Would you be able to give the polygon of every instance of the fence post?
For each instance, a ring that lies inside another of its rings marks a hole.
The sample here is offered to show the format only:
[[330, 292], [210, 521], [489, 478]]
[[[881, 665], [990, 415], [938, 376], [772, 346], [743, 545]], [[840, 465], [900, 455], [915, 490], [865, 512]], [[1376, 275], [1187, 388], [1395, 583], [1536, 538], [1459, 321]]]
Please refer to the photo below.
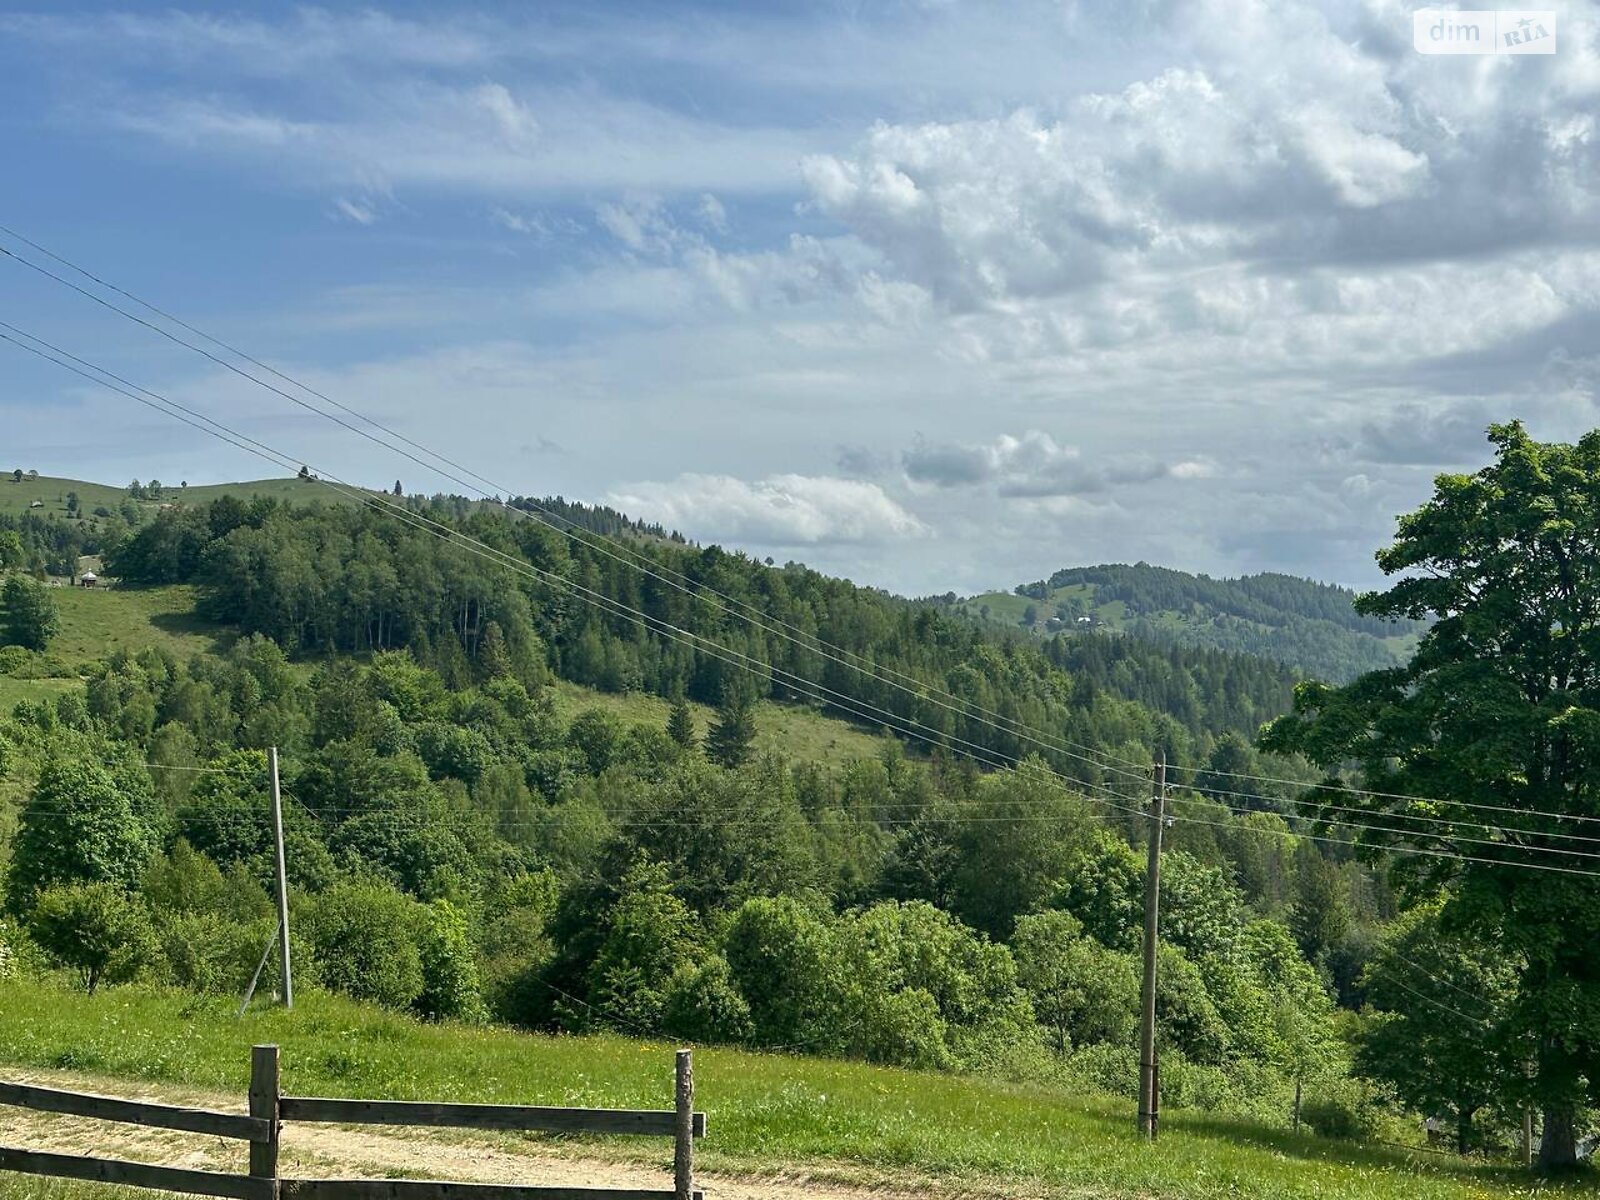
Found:
[[675, 1200], [692, 1200], [694, 1192], [693, 1165], [693, 1092], [692, 1051], [685, 1049], [676, 1053], [675, 1110], [675, 1146], [674, 1161], [675, 1183]]
[[270, 1121], [268, 1142], [250, 1142], [249, 1155], [249, 1172], [251, 1176], [276, 1180], [279, 1145], [279, 1048], [275, 1045], [257, 1045], [252, 1049], [251, 1078], [248, 1096], [249, 1115]]

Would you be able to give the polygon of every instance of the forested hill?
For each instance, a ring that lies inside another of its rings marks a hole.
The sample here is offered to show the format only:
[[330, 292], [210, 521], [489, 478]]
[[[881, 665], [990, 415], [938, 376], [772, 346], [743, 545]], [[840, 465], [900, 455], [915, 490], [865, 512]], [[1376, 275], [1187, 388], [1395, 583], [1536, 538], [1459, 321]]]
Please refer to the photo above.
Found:
[[1011, 593], [987, 593], [957, 603], [962, 610], [994, 622], [1046, 634], [1114, 631], [1149, 640], [1213, 648], [1268, 657], [1308, 676], [1343, 682], [1364, 671], [1390, 666], [1408, 657], [1423, 626], [1418, 622], [1389, 622], [1361, 615], [1354, 609], [1355, 591], [1276, 572], [1220, 579], [1140, 563], [1061, 569], [1047, 579], [1020, 585]]
[[[1262, 723], [1288, 710], [1293, 674], [1267, 660], [1214, 650], [1100, 637], [1056, 645], [969, 618], [938, 604], [904, 600], [793, 564], [777, 567], [717, 547], [695, 547], [611, 512], [584, 513], [564, 502], [561, 515], [577, 525], [628, 528], [627, 555], [646, 556], [660, 577], [650, 578], [592, 534], [566, 535], [543, 523], [441, 497], [406, 503], [515, 556], [533, 570], [525, 575], [370, 509], [225, 495], [215, 501], [126, 514], [133, 520], [95, 542], [93, 521], [22, 519], [17, 528], [29, 550], [59, 555], [65, 526], [80, 530], [72, 550], [105, 555], [106, 574], [129, 584], [197, 583], [202, 616], [272, 638], [292, 653], [307, 655], [406, 648], [450, 679], [469, 679], [483, 653], [508, 654], [577, 683], [612, 691], [640, 691], [720, 703], [728, 693], [817, 704], [864, 724], [890, 723], [949, 743], [1012, 757], [1043, 747], [1006, 729], [1048, 730], [1051, 738], [1138, 758], [1161, 745], [1175, 762], [1202, 763], [1226, 732], [1252, 736]], [[1053, 756], [1062, 769], [1096, 782], [1081, 758]], [[692, 592], [729, 597], [727, 601], [698, 598], [663, 581], [681, 576]], [[874, 666], [873, 677], [845, 665], [849, 655]], [[707, 640], [700, 644], [662, 632], [665, 626]], [[757, 628], [734, 611], [757, 613], [768, 628]], [[813, 637], [847, 652], [821, 652]]]

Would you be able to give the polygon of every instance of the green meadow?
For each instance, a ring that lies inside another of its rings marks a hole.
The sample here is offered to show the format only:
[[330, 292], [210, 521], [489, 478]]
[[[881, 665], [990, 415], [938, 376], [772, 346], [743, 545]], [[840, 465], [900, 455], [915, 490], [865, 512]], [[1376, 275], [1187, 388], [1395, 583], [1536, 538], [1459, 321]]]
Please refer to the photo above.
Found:
[[[960, 1193], [1186, 1200], [1263, 1196], [1291, 1200], [1492, 1200], [1519, 1196], [1594, 1194], [1586, 1180], [1539, 1185], [1517, 1170], [1384, 1146], [1343, 1143], [1198, 1113], [1170, 1110], [1156, 1145], [1137, 1139], [1129, 1101], [981, 1078], [893, 1069], [815, 1058], [701, 1047], [696, 1054], [697, 1105], [710, 1115], [702, 1162], [711, 1172], [777, 1176], [802, 1168], [872, 1188], [919, 1185]], [[0, 982], [0, 1067], [45, 1068], [245, 1094], [250, 1045], [272, 1041], [282, 1047], [283, 1087], [298, 1094], [592, 1106], [669, 1107], [673, 1044], [613, 1037], [543, 1037], [504, 1029], [426, 1023], [313, 992], [303, 995], [293, 1013], [263, 1006], [236, 1020], [235, 1001], [134, 986], [108, 989], [93, 997], [51, 982]], [[0, 1196], [100, 1200], [116, 1190], [0, 1177]], [[616, 1139], [593, 1139], [584, 1154], [664, 1160], [669, 1148]]]

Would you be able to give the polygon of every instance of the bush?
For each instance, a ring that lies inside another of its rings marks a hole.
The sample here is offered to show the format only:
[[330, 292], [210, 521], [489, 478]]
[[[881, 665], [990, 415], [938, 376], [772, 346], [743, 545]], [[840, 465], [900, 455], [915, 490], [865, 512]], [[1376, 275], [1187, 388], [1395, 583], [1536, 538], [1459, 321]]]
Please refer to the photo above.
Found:
[[1343, 1079], [1321, 1082], [1310, 1086], [1302, 1101], [1301, 1121], [1321, 1137], [1345, 1140], [1366, 1140], [1376, 1137], [1382, 1129], [1383, 1113], [1372, 1091], [1356, 1080]]
[[424, 908], [386, 885], [367, 883], [339, 883], [304, 905], [305, 924], [318, 977], [330, 989], [393, 1008], [407, 1008], [423, 993], [425, 982], [419, 941], [424, 929]]
[[114, 884], [102, 882], [50, 887], [38, 896], [30, 920], [31, 935], [56, 964], [77, 970], [88, 992], [93, 993], [101, 982], [123, 982], [134, 978], [157, 954], [149, 913], [143, 903]]
[[420, 948], [423, 988], [414, 1005], [422, 1016], [434, 1019], [453, 1019], [477, 1023], [487, 1018], [477, 964], [464, 919], [448, 901], [437, 900], [427, 909], [427, 926], [422, 936]]
[[273, 930], [273, 922], [265, 919], [254, 923], [236, 921], [213, 912], [188, 912], [175, 914], [162, 921], [159, 932], [161, 954], [172, 982], [201, 993], [240, 993], [247, 987]]
[[682, 963], [677, 968], [666, 985], [662, 1019], [663, 1030], [674, 1036], [701, 1043], [737, 1043], [749, 1040], [754, 1032], [749, 1005], [735, 986], [729, 966], [721, 956], [711, 954], [698, 964]]

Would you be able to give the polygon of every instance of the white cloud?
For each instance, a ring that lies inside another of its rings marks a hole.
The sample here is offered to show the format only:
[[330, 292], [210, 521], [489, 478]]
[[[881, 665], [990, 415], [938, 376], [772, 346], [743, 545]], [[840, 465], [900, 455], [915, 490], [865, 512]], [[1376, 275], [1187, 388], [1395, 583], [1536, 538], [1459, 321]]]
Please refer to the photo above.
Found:
[[605, 502], [699, 538], [784, 546], [804, 546], [831, 543], [874, 543], [924, 536], [928, 528], [875, 484], [833, 477], [780, 474], [751, 482], [724, 475], [684, 474], [669, 482], [643, 482], [625, 485], [610, 492]]
[[360, 225], [369, 226], [375, 223], [378, 218], [376, 208], [371, 202], [343, 197], [335, 197], [334, 208], [339, 215]]
[[931, 444], [923, 440], [902, 456], [907, 478], [913, 483], [942, 488], [992, 485], [999, 497], [1030, 499], [1073, 497], [1102, 492], [1120, 485], [1146, 482], [1165, 477], [1185, 479], [1207, 478], [1214, 468], [1196, 459], [1168, 465], [1147, 457], [1124, 455], [1087, 458], [1078, 447], [1059, 443], [1050, 434], [1033, 429], [1019, 437], [1005, 434], [987, 444]]

